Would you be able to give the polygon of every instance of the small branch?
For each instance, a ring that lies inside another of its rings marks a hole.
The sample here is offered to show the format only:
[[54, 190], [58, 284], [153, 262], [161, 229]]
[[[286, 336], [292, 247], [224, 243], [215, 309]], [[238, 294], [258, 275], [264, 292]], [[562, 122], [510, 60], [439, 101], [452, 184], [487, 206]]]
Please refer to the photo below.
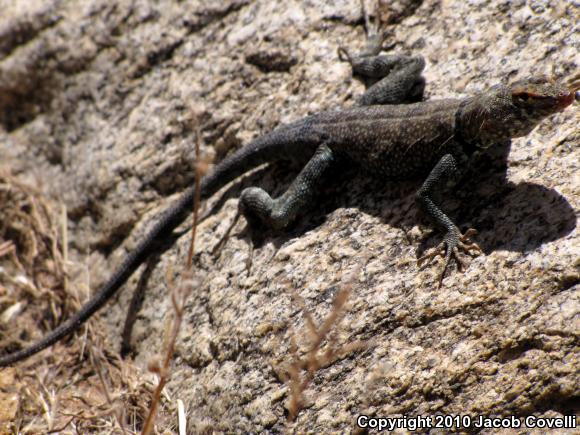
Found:
[[164, 357], [161, 366], [158, 361], [153, 361], [149, 367], [150, 371], [158, 373], [159, 378], [159, 382], [153, 394], [152, 401], [149, 411], [142, 433], [144, 435], [148, 435], [152, 432], [162, 392], [170, 377], [170, 367], [173, 357], [176, 343], [183, 319], [185, 304], [194, 287], [196, 287], [200, 284], [194, 281], [192, 269], [195, 244], [196, 231], [198, 223], [198, 213], [201, 196], [201, 180], [207, 166], [200, 156], [201, 133], [199, 127], [199, 123], [196, 124], [196, 156], [198, 161], [195, 166], [195, 191], [193, 209], [193, 217], [192, 234], [186, 266], [182, 272], [180, 278], [180, 284], [177, 286], [171, 285], [171, 300], [174, 311], [170, 334], [168, 338]]

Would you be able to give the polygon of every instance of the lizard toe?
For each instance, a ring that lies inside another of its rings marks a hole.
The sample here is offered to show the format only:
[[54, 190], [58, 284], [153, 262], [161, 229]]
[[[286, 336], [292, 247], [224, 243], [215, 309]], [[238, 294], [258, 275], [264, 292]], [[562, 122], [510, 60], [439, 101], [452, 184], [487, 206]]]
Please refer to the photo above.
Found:
[[438, 246], [429, 250], [422, 256], [417, 260], [417, 264], [419, 267], [427, 262], [431, 262], [437, 257], [445, 257], [446, 247], [445, 242], [441, 242]]
[[464, 253], [471, 255], [478, 255], [483, 253], [483, 252], [479, 245], [471, 240], [471, 236], [472, 237], [478, 234], [477, 230], [470, 228], [464, 234], [460, 235], [457, 245], [461, 250]]
[[433, 262], [438, 257], [443, 257], [443, 265], [438, 276], [438, 288], [441, 288], [444, 277], [452, 260], [457, 263], [457, 267], [458, 271], [463, 273], [467, 268], [465, 262], [460, 256], [460, 252], [473, 256], [481, 254], [483, 252], [477, 243], [470, 240], [471, 237], [477, 234], [477, 230], [470, 228], [463, 234], [447, 234], [443, 242], [427, 252], [416, 261], [419, 267], [428, 262]]

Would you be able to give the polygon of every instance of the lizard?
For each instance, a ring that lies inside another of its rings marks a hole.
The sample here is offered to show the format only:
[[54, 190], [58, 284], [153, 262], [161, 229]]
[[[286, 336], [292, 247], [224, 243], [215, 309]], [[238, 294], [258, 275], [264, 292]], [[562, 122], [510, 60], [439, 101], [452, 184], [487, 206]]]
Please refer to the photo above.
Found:
[[[422, 101], [425, 81], [421, 74], [426, 64], [422, 56], [390, 55], [379, 54], [376, 44], [371, 44], [360, 54], [354, 56], [339, 48], [339, 57], [351, 64], [353, 73], [369, 80], [371, 85], [352, 107], [319, 113], [279, 127], [256, 139], [223, 159], [200, 183], [201, 199], [207, 199], [227, 184], [256, 167], [281, 160], [295, 160], [307, 162], [286, 191], [275, 199], [258, 186], [243, 189], [239, 199], [239, 210], [251, 221], [257, 219], [271, 228], [281, 231], [293, 222], [310, 204], [324, 176], [331, 173], [342, 161], [381, 179], [397, 181], [421, 177], [425, 180], [415, 195], [418, 205], [444, 234], [442, 242], [417, 260], [419, 264], [443, 256], [443, 266], [439, 278], [439, 286], [452, 259], [462, 271], [464, 267], [458, 251], [478, 255], [482, 250], [470, 239], [476, 232], [470, 228], [464, 234], [444, 211], [436, 197], [461, 179], [474, 155], [498, 143], [527, 135], [547, 117], [564, 109], [580, 99], [577, 83], [566, 84], [544, 76], [531, 77], [510, 83], [500, 83], [468, 98]], [[157, 241], [167, 237], [189, 216], [196, 190], [194, 185], [188, 188], [167, 208], [97, 292], [75, 314], [31, 346], [0, 357], [0, 367], [8, 366], [36, 354], [74, 332], [112, 297], [155, 249]]]

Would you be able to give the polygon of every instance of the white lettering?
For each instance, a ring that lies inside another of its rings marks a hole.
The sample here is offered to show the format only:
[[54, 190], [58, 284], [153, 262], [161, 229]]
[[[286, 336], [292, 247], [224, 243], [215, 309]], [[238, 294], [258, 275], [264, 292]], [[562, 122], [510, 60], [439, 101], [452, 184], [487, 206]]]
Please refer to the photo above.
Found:
[[362, 428], [366, 428], [367, 426], [368, 417], [365, 415], [360, 415], [357, 419], [357, 425]]

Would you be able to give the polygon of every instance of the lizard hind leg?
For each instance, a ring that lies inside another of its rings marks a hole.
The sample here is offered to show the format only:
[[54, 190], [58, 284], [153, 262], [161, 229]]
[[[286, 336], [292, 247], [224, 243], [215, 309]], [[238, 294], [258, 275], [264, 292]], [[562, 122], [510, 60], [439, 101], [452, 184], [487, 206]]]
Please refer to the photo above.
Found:
[[251, 220], [257, 218], [269, 227], [275, 229], [283, 229], [293, 222], [299, 213], [311, 203], [317, 188], [323, 176], [332, 165], [335, 159], [332, 150], [325, 144], [321, 144], [313, 156], [289, 187], [287, 191], [275, 200], [263, 189], [256, 187], [247, 188], [242, 191], [239, 204], [241, 212]]

